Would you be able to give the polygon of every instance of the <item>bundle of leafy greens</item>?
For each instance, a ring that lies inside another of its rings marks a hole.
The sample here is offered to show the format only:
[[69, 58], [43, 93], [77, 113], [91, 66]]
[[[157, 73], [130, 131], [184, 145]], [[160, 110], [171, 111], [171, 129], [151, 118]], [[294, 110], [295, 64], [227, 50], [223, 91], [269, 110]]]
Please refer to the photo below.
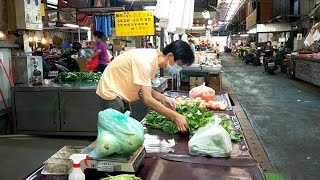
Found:
[[85, 72], [62, 72], [58, 74], [58, 76], [53, 80], [56, 82], [68, 82], [72, 81], [77, 82], [97, 82], [99, 81], [102, 74], [103, 73], [97, 72], [99, 73]]
[[[177, 112], [187, 117], [188, 121], [188, 124], [190, 136], [191, 138], [195, 132], [201, 127], [205, 126], [209, 123], [214, 123], [214, 114], [206, 109], [205, 107], [201, 108], [199, 108], [200, 102], [199, 103], [191, 104], [184, 104], [177, 108]], [[149, 126], [156, 129], [160, 129], [166, 132], [171, 134], [175, 134], [179, 132], [178, 131], [176, 127], [174, 122], [162, 115], [154, 111], [150, 111], [150, 112], [146, 117], [146, 121]], [[238, 133], [233, 130], [233, 126], [229, 118], [224, 117], [221, 122], [220, 125], [230, 134], [231, 140], [238, 141], [243, 137], [243, 135], [242, 131]]]

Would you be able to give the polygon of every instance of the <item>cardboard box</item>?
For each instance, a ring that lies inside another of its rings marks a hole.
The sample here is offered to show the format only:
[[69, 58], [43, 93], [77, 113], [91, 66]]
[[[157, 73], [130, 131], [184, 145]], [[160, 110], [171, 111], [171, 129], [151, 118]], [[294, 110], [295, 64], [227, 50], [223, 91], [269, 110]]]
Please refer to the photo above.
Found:
[[88, 72], [88, 70], [86, 66], [86, 64], [87, 60], [85, 58], [81, 57], [77, 58], [76, 60], [79, 66], [81, 72]]
[[209, 87], [215, 90], [216, 91], [220, 91], [221, 87], [220, 84], [208, 84], [208, 88]]
[[211, 74], [213, 75], [209, 75], [208, 82], [208, 87], [210, 87], [214, 89], [216, 91], [220, 90], [221, 86], [221, 76], [218, 74]]
[[195, 85], [190, 85], [190, 89], [188, 90], [190, 90], [195, 87], [198, 87]]
[[116, 51], [122, 51], [123, 50], [123, 46], [121, 45], [113, 45], [113, 49], [114, 53]]
[[194, 86], [199, 86], [203, 84], [204, 82], [204, 77], [190, 77], [189, 83], [190, 87], [191, 85]]
[[209, 75], [208, 80], [208, 84], [215, 84], [219, 83], [220, 85], [220, 79], [221, 79], [219, 74], [211, 74], [213, 75]]
[[113, 41], [113, 45], [121, 45], [121, 39], [114, 39]]

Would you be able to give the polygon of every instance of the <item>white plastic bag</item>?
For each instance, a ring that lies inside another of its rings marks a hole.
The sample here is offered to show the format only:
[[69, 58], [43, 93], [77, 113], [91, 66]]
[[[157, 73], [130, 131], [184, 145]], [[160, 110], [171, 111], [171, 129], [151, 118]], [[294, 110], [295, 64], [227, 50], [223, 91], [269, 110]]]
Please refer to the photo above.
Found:
[[317, 29], [313, 35], [313, 37], [314, 41], [318, 41], [320, 38], [320, 34], [318, 30]]
[[190, 97], [196, 99], [194, 98], [200, 97], [205, 100], [207, 101], [211, 101], [214, 100], [215, 96], [215, 92], [212, 88], [205, 86], [205, 81], [201, 86], [197, 86], [197, 87], [191, 89], [189, 93], [189, 95]]
[[210, 123], [204, 127], [198, 129], [191, 139], [188, 141], [189, 153], [192, 155], [208, 156], [215, 157], [229, 157], [232, 151], [232, 145], [230, 136], [226, 130], [218, 124], [222, 121], [219, 117], [215, 116], [215, 122], [214, 124]]
[[307, 46], [311, 46], [312, 45], [314, 41], [313, 36], [311, 33], [309, 33], [304, 42], [304, 45]]

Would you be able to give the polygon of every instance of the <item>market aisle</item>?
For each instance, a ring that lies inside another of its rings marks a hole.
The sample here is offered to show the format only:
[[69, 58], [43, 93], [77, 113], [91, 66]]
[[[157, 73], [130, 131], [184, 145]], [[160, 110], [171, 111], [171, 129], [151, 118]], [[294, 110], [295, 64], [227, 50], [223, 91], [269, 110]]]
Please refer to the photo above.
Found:
[[222, 55], [222, 60], [225, 73], [230, 83], [246, 113], [270, 160], [276, 171], [283, 174], [287, 180], [293, 179], [310, 180], [320, 179], [320, 155], [319, 151], [320, 147], [320, 117], [319, 113], [320, 105], [320, 88], [304, 82], [296, 80], [290, 80], [278, 70], [274, 76], [263, 72], [263, 66], [257, 67], [250, 65], [245, 65], [244, 61], [240, 60], [233, 60], [230, 55]]

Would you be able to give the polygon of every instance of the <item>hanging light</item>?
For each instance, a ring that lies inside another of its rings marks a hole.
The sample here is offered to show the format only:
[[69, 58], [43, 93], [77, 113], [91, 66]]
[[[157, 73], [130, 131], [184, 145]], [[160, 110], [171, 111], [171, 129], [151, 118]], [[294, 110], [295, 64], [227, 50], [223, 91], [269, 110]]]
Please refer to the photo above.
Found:
[[33, 39], [36, 43], [38, 41], [38, 37], [36, 36], [35, 35]]
[[0, 32], [0, 38], [4, 38], [5, 35], [4, 34], [1, 30]]
[[34, 40], [33, 37], [29, 37], [28, 39], [30, 43], [31, 42]]
[[41, 43], [42, 44], [46, 44], [47, 42], [45, 38], [42, 38]]

